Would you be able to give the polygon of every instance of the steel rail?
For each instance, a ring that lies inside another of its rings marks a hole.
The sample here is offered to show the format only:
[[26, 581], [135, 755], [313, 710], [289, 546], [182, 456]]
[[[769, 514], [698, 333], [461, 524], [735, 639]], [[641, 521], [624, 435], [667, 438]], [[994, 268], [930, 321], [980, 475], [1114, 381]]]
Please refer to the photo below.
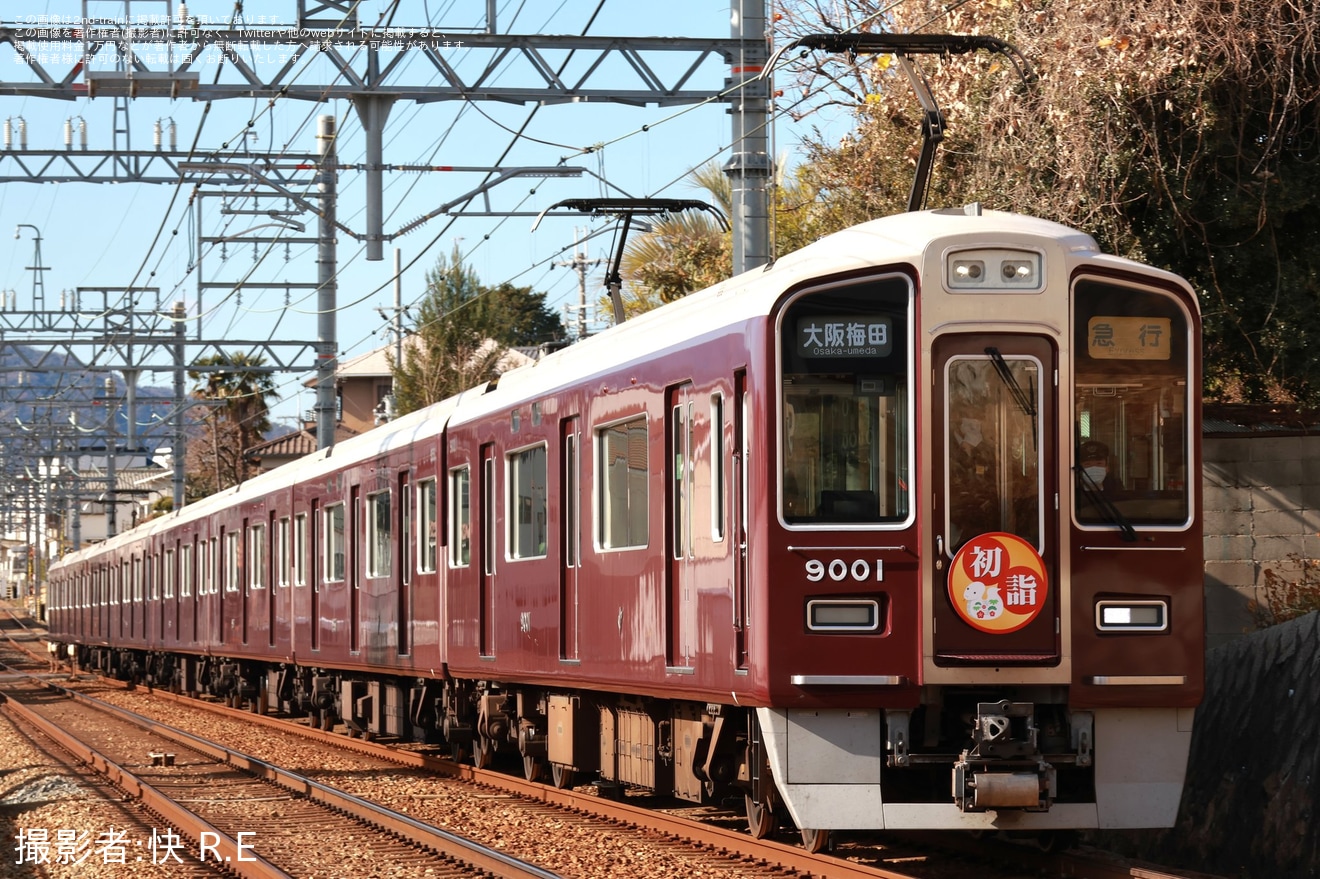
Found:
[[[179, 804], [126, 769], [85, 744], [71, 733], [55, 725], [27, 706], [15, 700], [0, 696], [0, 702], [6, 710], [32, 726], [135, 798], [141, 801], [144, 807], [165, 820], [174, 830], [200, 848], [204, 834], [213, 834], [218, 846], [236, 853], [240, 851], [238, 841]], [[249, 850], [248, 857], [230, 859], [227, 866], [243, 879], [293, 879], [290, 875]]]
[[[80, 703], [123, 719], [153, 733], [168, 738], [220, 762], [258, 778], [278, 785], [313, 802], [341, 812], [357, 820], [377, 826], [416, 845], [447, 854], [489, 875], [511, 879], [560, 879], [557, 874], [422, 822], [254, 757], [209, 741], [177, 728], [43, 680], [44, 685]], [[132, 778], [130, 773], [102, 758], [115, 771]], [[135, 784], [156, 794], [145, 782], [134, 780]], [[95, 753], [80, 744], [79, 752]], [[285, 876], [283, 872], [256, 875]]]

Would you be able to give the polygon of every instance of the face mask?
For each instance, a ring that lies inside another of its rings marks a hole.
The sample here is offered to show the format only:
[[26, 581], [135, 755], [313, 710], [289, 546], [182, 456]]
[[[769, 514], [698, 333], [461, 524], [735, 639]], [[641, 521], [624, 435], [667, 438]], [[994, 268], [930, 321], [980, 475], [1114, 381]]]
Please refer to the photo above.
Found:
[[1087, 478], [1092, 482], [1098, 485], [1102, 483], [1105, 479], [1107, 474], [1107, 468], [1103, 466], [1090, 466], [1084, 468], [1084, 472]]

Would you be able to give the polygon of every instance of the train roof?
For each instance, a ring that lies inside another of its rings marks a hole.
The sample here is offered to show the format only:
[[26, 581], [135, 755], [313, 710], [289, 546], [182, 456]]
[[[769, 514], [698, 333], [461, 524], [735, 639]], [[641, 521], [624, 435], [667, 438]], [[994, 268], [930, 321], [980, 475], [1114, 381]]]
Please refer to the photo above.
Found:
[[151, 519], [102, 542], [63, 557], [60, 562], [78, 561], [85, 554], [97, 553], [209, 515], [215, 511], [239, 503], [254, 501], [296, 483], [306, 481], [360, 462], [374, 459], [400, 448], [408, 447], [441, 434], [449, 416], [465, 397], [480, 391], [467, 391], [459, 395], [410, 413], [376, 428], [256, 476], [238, 485], [215, 493], [164, 516]]
[[862, 269], [905, 264], [918, 264], [934, 240], [965, 235], [985, 241], [989, 229], [1007, 241], [1020, 242], [1026, 236], [1058, 241], [1071, 253], [1095, 257], [1100, 252], [1092, 236], [1057, 223], [1017, 214], [994, 211], [971, 212], [946, 209], [900, 214], [869, 221], [821, 238], [765, 267], [754, 269], [629, 320], [599, 334], [502, 375], [495, 390], [464, 405], [451, 421], [457, 425], [528, 399], [546, 395], [563, 386], [615, 371], [620, 363], [660, 351], [678, 349], [752, 319], [768, 315], [775, 301], [786, 291], [800, 284]]
[[[933, 245], [942, 248], [959, 237], [974, 238], [979, 246], [1022, 244], [1032, 238], [1054, 241], [1072, 256], [1120, 268], [1139, 265], [1125, 259], [1101, 254], [1095, 240], [1085, 233], [1048, 220], [999, 211], [958, 208], [899, 214], [869, 221], [829, 235], [777, 260], [774, 264], [752, 270], [668, 304], [531, 363], [506, 372], [493, 385], [474, 388], [268, 472], [160, 518], [154, 519], [95, 547], [99, 550], [204, 516], [218, 508], [256, 499], [277, 490], [439, 435], [449, 423], [460, 424], [618, 369], [618, 365], [641, 356], [682, 347], [770, 313], [773, 304], [785, 291], [805, 283], [860, 270], [907, 264], [918, 265]], [[1155, 271], [1176, 281], [1176, 275]]]

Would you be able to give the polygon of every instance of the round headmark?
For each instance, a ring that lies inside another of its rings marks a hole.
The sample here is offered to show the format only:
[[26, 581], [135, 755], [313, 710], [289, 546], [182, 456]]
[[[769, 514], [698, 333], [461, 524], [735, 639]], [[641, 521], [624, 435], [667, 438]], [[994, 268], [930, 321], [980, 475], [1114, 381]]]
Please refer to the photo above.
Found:
[[960, 617], [975, 629], [992, 634], [1005, 634], [1019, 630], [1034, 620], [1046, 606], [1048, 585], [1044, 562], [1031, 544], [1016, 535], [1002, 532], [988, 532], [977, 536], [963, 545], [954, 556], [947, 580], [950, 601]]

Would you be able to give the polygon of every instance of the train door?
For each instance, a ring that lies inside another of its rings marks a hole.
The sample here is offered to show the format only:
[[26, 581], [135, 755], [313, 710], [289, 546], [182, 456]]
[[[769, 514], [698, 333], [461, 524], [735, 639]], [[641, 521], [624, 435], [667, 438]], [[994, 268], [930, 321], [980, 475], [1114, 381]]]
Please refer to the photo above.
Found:
[[572, 416], [561, 421], [561, 487], [560, 510], [562, 541], [562, 562], [560, 566], [560, 640], [559, 657], [564, 660], [579, 660], [578, 644], [579, 582], [581, 568], [580, 547], [580, 440], [578, 416]]
[[350, 497], [347, 528], [348, 540], [344, 550], [346, 557], [347, 596], [348, 600], [349, 651], [356, 654], [360, 649], [360, 592], [361, 580], [360, 549], [365, 538], [362, 526], [360, 487], [354, 484], [350, 490]]
[[324, 524], [321, 520], [319, 500], [313, 499], [310, 506], [310, 515], [308, 519], [310, 541], [307, 556], [310, 563], [310, 607], [308, 616], [309, 630], [309, 646], [312, 651], [320, 651], [321, 599], [322, 584], [325, 567], [320, 549]]
[[267, 515], [268, 528], [266, 533], [270, 535], [273, 548], [269, 548], [265, 559], [266, 573], [264, 579], [266, 586], [266, 612], [267, 646], [274, 649], [277, 644], [277, 599], [286, 597], [288, 569], [287, 558], [287, 519], [277, 519], [275, 511], [271, 509]]
[[668, 537], [667, 620], [668, 640], [667, 663], [670, 667], [691, 668], [696, 651], [694, 640], [696, 599], [695, 558], [693, 539], [695, 456], [695, 405], [692, 384], [686, 383], [670, 389], [668, 393], [667, 466]]
[[749, 603], [748, 552], [748, 517], [749, 513], [748, 476], [748, 416], [747, 375], [745, 370], [739, 370], [734, 376], [733, 427], [732, 505], [733, 517], [731, 531], [734, 542], [734, 565], [736, 657], [737, 669], [746, 669], [748, 662], [748, 613]]
[[249, 604], [252, 600], [254, 578], [259, 562], [253, 551], [256, 541], [257, 526], [251, 524], [247, 518], [243, 519], [241, 545], [246, 544], [246, 550], [240, 548], [238, 557], [243, 560], [239, 564], [237, 590], [240, 619], [239, 623], [241, 642], [244, 646], [249, 642]]
[[410, 471], [402, 470], [398, 476], [396, 498], [394, 506], [398, 518], [396, 532], [398, 536], [399, 551], [393, 557], [394, 582], [398, 584], [396, 593], [397, 649], [398, 656], [408, 656], [412, 651], [412, 634], [411, 629], [414, 603], [413, 582], [414, 558]]
[[198, 641], [197, 622], [197, 608], [198, 602], [196, 569], [197, 539], [194, 535], [186, 538], [180, 549], [180, 600], [185, 603], [180, 641], [184, 644], [194, 644]]
[[480, 546], [481, 566], [479, 585], [479, 652], [482, 657], [494, 657], [494, 590], [495, 586], [497, 517], [495, 504], [497, 496], [495, 481], [496, 474], [494, 445], [485, 443], [481, 448], [480, 498], [481, 534]]
[[289, 642], [288, 647], [289, 654], [296, 657], [298, 649], [304, 644], [310, 643], [307, 633], [310, 618], [309, 611], [304, 605], [311, 591], [309, 584], [310, 577], [311, 555], [308, 542], [309, 528], [309, 515], [304, 512], [295, 512], [292, 518], [290, 543], [291, 565], [290, 578], [291, 582], [288, 609], [289, 618], [287, 622]]
[[932, 466], [936, 505], [932, 532], [936, 559], [934, 652], [936, 665], [953, 666], [983, 663], [1056, 664], [1060, 657], [1060, 618], [1057, 452], [1054, 431], [1057, 387], [1054, 347], [1046, 338], [1025, 335], [971, 334], [943, 336], [935, 341], [932, 360], [935, 373], [933, 401]]
[[181, 612], [180, 601], [177, 596], [178, 540], [172, 540], [170, 549], [165, 550], [162, 555], [162, 594], [166, 612], [163, 625], [162, 640], [168, 643], [179, 643]]
[[146, 557], [145, 553], [141, 556], [133, 556], [131, 563], [132, 599], [129, 618], [130, 638], [145, 640], [146, 610], [144, 600], [144, 567]]

